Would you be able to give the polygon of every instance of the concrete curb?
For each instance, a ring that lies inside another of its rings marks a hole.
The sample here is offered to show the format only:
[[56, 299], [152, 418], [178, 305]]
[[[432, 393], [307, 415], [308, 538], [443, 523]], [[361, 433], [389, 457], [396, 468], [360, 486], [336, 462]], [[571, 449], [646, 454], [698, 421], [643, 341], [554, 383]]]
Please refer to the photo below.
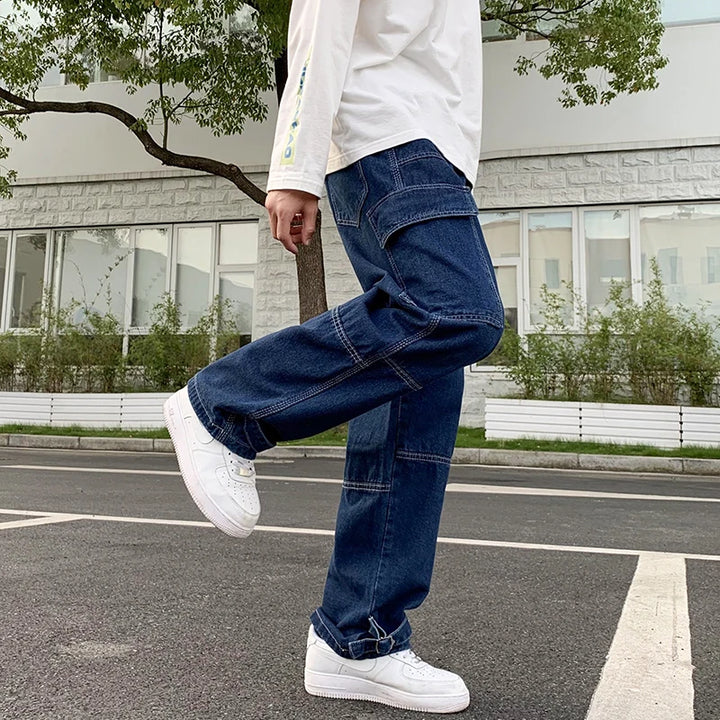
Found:
[[[509, 450], [477, 448], [459, 448], [453, 453], [452, 464], [472, 464], [494, 466], [621, 472], [656, 473], [686, 475], [720, 476], [720, 459], [611, 455]], [[14, 434], [0, 434], [0, 447], [119, 451], [130, 452], [174, 452], [170, 439], [93, 437]], [[262, 456], [273, 459], [288, 459], [307, 458], [344, 460], [346, 448], [335, 446], [279, 446], [268, 451]]]

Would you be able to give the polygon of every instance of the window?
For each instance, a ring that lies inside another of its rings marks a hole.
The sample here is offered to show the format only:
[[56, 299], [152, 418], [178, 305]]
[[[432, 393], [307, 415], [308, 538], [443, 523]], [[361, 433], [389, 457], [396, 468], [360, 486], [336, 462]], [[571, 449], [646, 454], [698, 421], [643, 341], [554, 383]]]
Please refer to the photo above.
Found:
[[51, 296], [55, 307], [72, 307], [74, 322], [81, 324], [89, 311], [112, 313], [123, 327], [124, 347], [128, 347], [129, 335], [146, 332], [152, 321], [152, 310], [168, 291], [180, 305], [184, 327], [191, 327], [205, 314], [216, 295], [229, 300], [242, 335], [249, 341], [252, 331], [254, 296], [254, 276], [257, 262], [258, 222], [246, 221], [155, 227], [88, 228], [68, 230], [0, 232], [0, 331], [38, 327], [41, 319], [45, 288], [53, 289]]
[[650, 277], [650, 259], [656, 258], [669, 300], [673, 303], [680, 303], [690, 306], [709, 303], [709, 311], [720, 315], [719, 253], [720, 241], [720, 204], [681, 205], [646, 207], [640, 209], [640, 242], [643, 284], [647, 284]]
[[5, 296], [5, 284], [7, 275], [6, 270], [8, 266], [9, 240], [8, 235], [0, 235], [0, 326], [2, 323], [5, 310], [5, 306], [3, 299]]
[[705, 264], [703, 276], [703, 283], [710, 284], [720, 283], [720, 247], [708, 247], [705, 259]]
[[250, 335], [252, 331], [252, 313], [254, 290], [254, 272], [221, 272], [219, 276], [219, 294], [222, 299], [230, 302], [233, 315], [241, 335]]
[[55, 258], [55, 294], [60, 307], [76, 304], [74, 317], [77, 322], [82, 322], [87, 312], [110, 313], [123, 323], [125, 312], [125, 298], [129, 249], [129, 233], [127, 229], [89, 229], [58, 232], [56, 237]]
[[8, 294], [11, 299], [11, 309], [10, 326], [14, 328], [26, 328], [39, 326], [41, 316], [46, 266], [46, 255], [48, 240], [46, 232], [40, 233], [20, 233], [16, 235], [13, 267], [10, 286]]
[[629, 284], [631, 279], [630, 264], [630, 212], [624, 208], [615, 210], [584, 211], [585, 253], [585, 278], [588, 310], [604, 307], [612, 282]]
[[131, 319], [130, 323], [132, 327], [148, 327], [152, 321], [152, 311], [156, 304], [160, 302], [163, 294], [167, 291], [167, 267], [169, 252], [169, 233], [167, 228], [143, 228], [135, 230], [133, 257], [133, 271]]
[[495, 259], [506, 257], [516, 257], [520, 255], [520, 212], [506, 212], [492, 213], [480, 213], [479, 219], [490, 255]]
[[252, 334], [252, 309], [254, 302], [254, 274], [253, 269], [257, 261], [258, 228], [256, 224], [244, 223], [227, 223], [220, 226], [219, 248], [217, 269], [218, 285], [218, 293], [222, 299], [230, 302], [233, 314], [241, 335], [248, 337]]
[[566, 300], [565, 322], [572, 326], [575, 296], [589, 311], [605, 309], [613, 281], [622, 284], [625, 295], [640, 303], [651, 276], [652, 260], [657, 263], [669, 302], [693, 308], [706, 307], [709, 313], [720, 317], [720, 203], [697, 203], [683, 204], [560, 210], [539, 210], [482, 212], [479, 217], [495, 269], [502, 299], [506, 307], [506, 323], [522, 335], [532, 331], [543, 322], [542, 286]]
[[542, 291], [543, 285], [567, 300], [567, 321], [572, 314], [572, 292], [571, 287], [573, 279], [573, 214], [569, 212], [533, 212], [528, 214], [528, 249], [530, 320], [532, 325], [542, 322]]
[[213, 253], [213, 226], [203, 227], [183, 227], [178, 230], [177, 243], [176, 276], [175, 286], [176, 290], [176, 299], [180, 306], [183, 325], [188, 326], [195, 325], [207, 308], [211, 298], [212, 257]]

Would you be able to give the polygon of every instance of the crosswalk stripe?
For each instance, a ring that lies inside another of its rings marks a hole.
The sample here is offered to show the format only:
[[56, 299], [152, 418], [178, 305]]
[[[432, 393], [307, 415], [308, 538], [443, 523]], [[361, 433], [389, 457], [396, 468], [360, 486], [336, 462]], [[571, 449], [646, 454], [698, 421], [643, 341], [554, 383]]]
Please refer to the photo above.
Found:
[[693, 720], [694, 714], [691, 648], [685, 560], [675, 555], [656, 553], [644, 553], [639, 556], [637, 567], [599, 683], [593, 696], [586, 720], [649, 720]]

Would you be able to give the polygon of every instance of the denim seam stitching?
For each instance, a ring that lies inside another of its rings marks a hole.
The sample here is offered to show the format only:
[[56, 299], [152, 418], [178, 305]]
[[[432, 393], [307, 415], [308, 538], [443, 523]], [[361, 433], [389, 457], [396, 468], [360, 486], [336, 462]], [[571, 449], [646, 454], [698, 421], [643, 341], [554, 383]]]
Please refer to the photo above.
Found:
[[[402, 187], [385, 195], [372, 206], [365, 214], [369, 217], [373, 215], [378, 207], [396, 196], [400, 195], [414, 189], [426, 189], [430, 190], [435, 189], [439, 190], [442, 189], [452, 188], [472, 199], [472, 193], [467, 189], [451, 183], [427, 183]], [[438, 217], [449, 215], [453, 211], [441, 210], [437, 210]], [[469, 207], [460, 214], [477, 215], [477, 208], [471, 213]]]
[[397, 221], [390, 226], [385, 228], [385, 232], [382, 237], [379, 236], [377, 224], [373, 219], [369, 220], [377, 239], [383, 248], [388, 240], [393, 234], [402, 229], [418, 223], [430, 220], [459, 217], [472, 217], [477, 211], [471, 211], [467, 209], [446, 210], [446, 209], [441, 211], [427, 210], [421, 214], [409, 216], [403, 216], [402, 220]]
[[397, 457], [401, 459], [406, 459], [430, 462], [437, 462], [445, 464], [451, 464], [451, 457], [428, 453], [399, 450], [396, 454]]
[[377, 485], [346, 482], [342, 483], [344, 488], [352, 490], [369, 492], [382, 493], [388, 493], [391, 489], [389, 485], [375, 484]]
[[320, 614], [316, 613], [317, 618], [318, 618], [322, 625], [324, 627], [336, 648], [343, 653], [349, 652], [341, 646], [337, 641]]
[[392, 170], [393, 177], [396, 188], [400, 189], [404, 187], [403, 181], [397, 156], [396, 152], [394, 148], [392, 148], [389, 153], [390, 163]]
[[351, 342], [344, 329], [339, 313], [339, 308], [335, 307], [332, 311], [331, 316], [334, 328], [347, 352], [356, 363], [362, 363], [362, 358]]
[[385, 361], [404, 382], [412, 389], [416, 391], [422, 389], [422, 386], [415, 381], [400, 365], [389, 358], [386, 358]]
[[305, 400], [309, 399], [333, 387], [375, 363], [388, 357], [432, 333], [437, 327], [440, 321], [440, 317], [432, 316], [431, 321], [425, 329], [397, 343], [384, 351], [366, 360], [351, 367], [332, 378], [300, 394], [248, 415], [249, 418], [256, 420], [274, 414]]
[[217, 429], [219, 436], [215, 439], [222, 443], [222, 440], [226, 439], [230, 434], [230, 429], [215, 423], [208, 411], [197, 388], [196, 384], [194, 394], [199, 403], [208, 422], [213, 428]]
[[[252, 422], [254, 422], [254, 425], [262, 437], [269, 446], [272, 447], [277, 444], [274, 442], [269, 440], [267, 436], [264, 432], [260, 424], [251, 419]], [[248, 418], [246, 415], [246, 422]], [[249, 439], [249, 434], [248, 437]]]
[[410, 163], [416, 160], [425, 159], [430, 159], [432, 158], [444, 160], [446, 162], [448, 162], [444, 156], [438, 152], [425, 151], [427, 152], [422, 152], [416, 155], [412, 155], [398, 160], [399, 167]]
[[391, 251], [386, 246], [384, 249], [389, 262], [398, 282], [401, 288], [401, 291], [407, 294], [407, 288], [403, 278], [395, 261]]
[[248, 417], [245, 415], [243, 425], [243, 431], [246, 440], [252, 451], [257, 453], [258, 451], [253, 444], [250, 438], [250, 435], [247, 428], [248, 422]]
[[[390, 524], [390, 520], [392, 500], [391, 494], [386, 504], [385, 521], [380, 548], [378, 563], [374, 583], [368, 615], [370, 615], [375, 605], [385, 551], [386, 544], [388, 537], [388, 531]], [[397, 417], [394, 442], [397, 448], [400, 430], [400, 416], [403, 402], [403, 398], [399, 397], [397, 403]], [[393, 455], [389, 475], [389, 480], [388, 487], [391, 489], [394, 483], [394, 477], [396, 459]]]
[[496, 317], [488, 313], [462, 313], [460, 314], [449, 315], [443, 314], [439, 314], [440, 320], [455, 320], [480, 321], [485, 322], [495, 327], [500, 328], [504, 327], [504, 321], [501, 321]]

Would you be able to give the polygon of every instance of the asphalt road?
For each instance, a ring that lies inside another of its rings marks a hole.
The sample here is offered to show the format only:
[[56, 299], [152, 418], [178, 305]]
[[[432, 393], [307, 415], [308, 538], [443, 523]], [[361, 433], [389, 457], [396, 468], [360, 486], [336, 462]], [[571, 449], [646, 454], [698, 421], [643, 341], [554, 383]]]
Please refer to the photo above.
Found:
[[[230, 539], [205, 524], [180, 481], [172, 455], [56, 451], [1, 448], [0, 453], [0, 718], [69, 720], [220, 719], [355, 720], [411, 718], [418, 715], [368, 704], [310, 698], [301, 687], [308, 615], [320, 601], [340, 484], [342, 465], [334, 460], [258, 462], [263, 526], [244, 542]], [[720, 720], [720, 479], [627, 475], [459, 466], [453, 468], [443, 519], [433, 589], [426, 603], [412, 614], [415, 651], [428, 660], [463, 674], [473, 701], [464, 718], [500, 720]], [[622, 699], [622, 679], [648, 676], [640, 646], [653, 632], [664, 633], [664, 586], [669, 585], [672, 676], [664, 680], [662, 656], [657, 682], [632, 689], [636, 709], [602, 710], [596, 704], [603, 694]], [[656, 575], [643, 587], [638, 556], [683, 573], [680, 581]], [[617, 674], [617, 650], [629, 636], [633, 641]], [[668, 708], [691, 692], [690, 698], [688, 715]], [[691, 647], [693, 671], [683, 674], [682, 654]], [[645, 610], [652, 620], [650, 631], [640, 624]], [[688, 638], [682, 636], [683, 612], [687, 616]]]

